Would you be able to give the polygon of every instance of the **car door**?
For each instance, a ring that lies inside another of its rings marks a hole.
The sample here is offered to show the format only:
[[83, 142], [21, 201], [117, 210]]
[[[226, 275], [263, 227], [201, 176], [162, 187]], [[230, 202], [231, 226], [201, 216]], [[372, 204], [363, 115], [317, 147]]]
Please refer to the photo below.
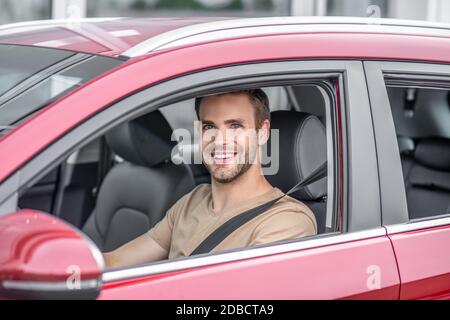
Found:
[[[333, 79], [334, 89], [335, 126], [333, 150], [329, 159], [329, 178], [333, 177], [333, 195], [330, 201], [330, 217], [334, 216], [338, 226], [336, 232], [290, 242], [210, 255], [197, 256], [104, 272], [101, 299], [124, 298], [143, 298], [274, 299], [398, 298], [399, 280], [395, 258], [390, 241], [381, 223], [381, 217], [378, 173], [372, 123], [362, 63], [358, 61], [340, 60], [303, 61], [305, 50], [300, 55], [294, 45], [296, 38], [291, 36], [271, 37], [270, 44], [274, 51], [262, 50], [269, 44], [258, 38], [212, 43], [157, 54], [122, 65], [116, 72], [108, 74], [47, 109], [40, 117], [31, 120], [0, 143], [0, 153], [6, 154], [43, 127], [47, 121], [58, 119], [56, 123], [19, 152], [7, 158], [0, 170], [0, 179], [8, 179], [0, 185], [0, 213], [14, 211], [17, 195], [41, 175], [45, 174], [62, 156], [87, 143], [122, 121], [181, 99], [232, 86], [263, 84], [276, 82], [287, 83], [308, 79]], [[310, 52], [311, 57], [317, 57], [319, 52]], [[83, 101], [85, 108], [76, 108]]]
[[[344, 123], [347, 129], [352, 128], [351, 144], [345, 147], [352, 150], [348, 155], [353, 161], [348, 176], [353, 201], [345, 205], [348, 211], [343, 213], [342, 232], [331, 233], [297, 241], [210, 255], [189, 257], [176, 260], [104, 272], [101, 299], [167, 299], [335, 299], [339, 298], [394, 299], [398, 298], [399, 282], [396, 264], [391, 245], [385, 230], [381, 225], [378, 196], [376, 191], [378, 186], [373, 136], [367, 129], [371, 124], [361, 62], [284, 62], [255, 65], [245, 65], [198, 73], [197, 77], [218, 83], [229, 73], [239, 78], [235, 85], [244, 85], [249, 77], [254, 82], [262, 81], [258, 77], [279, 73], [270, 80], [272, 85], [276, 85], [275, 78], [283, 81], [283, 70], [290, 70], [290, 79], [294, 79], [293, 70], [298, 71], [299, 78], [319, 72], [326, 72], [326, 77], [331, 77], [333, 72], [342, 76], [336, 83], [337, 92], [349, 91], [349, 98], [340, 97], [341, 101], [334, 106], [344, 108], [342, 114], [350, 115]], [[341, 163], [342, 159], [329, 159], [329, 163]], [[367, 171], [375, 173], [366, 175], [366, 179], [358, 179]], [[364, 137], [364, 141], [358, 141], [358, 137]], [[357, 187], [360, 182], [365, 186]], [[188, 81], [192, 85], [194, 80]]]
[[[450, 192], [445, 186], [430, 180], [423, 190], [426, 196], [420, 200], [421, 194], [416, 188], [405, 188], [403, 182], [411, 180], [412, 168], [408, 172], [403, 167], [404, 177], [402, 173], [401, 160], [394, 125], [393, 112], [397, 106], [393, 105], [397, 101], [388, 95], [387, 87], [412, 88], [431, 91], [429, 95], [432, 99], [424, 101], [414, 107], [407, 103], [402, 105], [409, 124], [415, 121], [414, 111], [420, 118], [416, 121], [422, 121], [424, 114], [423, 108], [435, 108], [437, 114], [434, 124], [444, 124], [435, 128], [442, 128], [428, 134], [450, 138], [447, 132], [450, 113], [445, 97], [450, 87], [450, 66], [446, 64], [399, 62], [387, 62], [368, 61], [364, 63], [367, 73], [377, 144], [379, 151], [381, 192], [390, 193], [384, 197], [383, 224], [385, 224], [395, 252], [399, 269], [401, 282], [400, 299], [450, 299], [450, 257], [449, 253], [450, 235], [450, 215], [445, 203], [441, 209], [433, 212], [431, 208], [435, 205], [431, 199], [447, 202], [450, 207]], [[449, 174], [443, 170], [425, 168], [420, 171], [421, 179], [426, 178], [444, 180]], [[419, 212], [421, 218], [415, 218], [416, 203], [410, 200], [425, 201], [424, 207], [429, 207], [430, 212]], [[432, 130], [432, 116], [425, 125], [417, 129]], [[443, 158], [449, 150], [440, 150], [439, 154]], [[398, 119], [395, 123], [398, 133], [401, 123]], [[418, 93], [423, 98], [423, 91]], [[415, 153], [413, 162], [417, 161]], [[408, 181], [408, 185], [416, 182]]]

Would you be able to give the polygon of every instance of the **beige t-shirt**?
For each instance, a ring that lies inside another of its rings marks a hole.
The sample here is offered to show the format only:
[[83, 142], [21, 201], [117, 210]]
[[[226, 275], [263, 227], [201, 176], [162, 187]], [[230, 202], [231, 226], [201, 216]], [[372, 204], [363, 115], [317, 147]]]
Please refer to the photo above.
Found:
[[[148, 232], [149, 236], [163, 248], [169, 252], [169, 259], [190, 255], [193, 250], [209, 235], [220, 226], [231, 218], [249, 209], [284, 195], [280, 189], [274, 188], [264, 194], [244, 201], [233, 208], [224, 210], [216, 213], [212, 209], [212, 203], [211, 184], [202, 184], [178, 200], [167, 212], [166, 216]], [[252, 246], [259, 244], [291, 239], [317, 234], [316, 220], [313, 213], [304, 203], [286, 195], [265, 212], [241, 226], [214, 248], [212, 252]]]

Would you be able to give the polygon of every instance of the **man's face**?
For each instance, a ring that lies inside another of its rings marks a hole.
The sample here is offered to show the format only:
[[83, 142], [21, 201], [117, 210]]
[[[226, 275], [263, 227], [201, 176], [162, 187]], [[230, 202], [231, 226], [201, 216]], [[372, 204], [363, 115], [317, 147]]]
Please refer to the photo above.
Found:
[[[252, 164], [259, 164], [258, 148], [259, 144], [258, 135], [256, 128], [254, 108], [246, 94], [223, 94], [203, 98], [200, 106], [199, 115], [201, 123], [201, 142], [203, 162], [209, 171], [213, 179], [221, 183], [231, 182], [243, 174], [250, 168]], [[268, 133], [268, 121], [264, 121], [263, 127]]]

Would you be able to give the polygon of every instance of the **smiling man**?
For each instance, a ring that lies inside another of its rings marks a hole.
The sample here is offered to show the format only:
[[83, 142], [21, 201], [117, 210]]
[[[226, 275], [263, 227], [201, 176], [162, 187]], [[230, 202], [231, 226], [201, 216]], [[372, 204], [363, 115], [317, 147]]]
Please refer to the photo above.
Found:
[[[282, 196], [282, 191], [272, 186], [262, 173], [261, 160], [261, 147], [268, 141], [270, 129], [270, 115], [268, 99], [265, 93], [260, 89], [237, 91], [197, 98], [195, 104], [196, 111], [201, 124], [201, 145], [203, 162], [211, 175], [211, 184], [201, 184], [177, 201], [168, 211], [165, 217], [149, 231], [112, 252], [104, 253], [105, 260], [108, 267], [118, 267], [158, 260], [189, 256], [204, 239], [228, 220], [245, 211]], [[212, 250], [217, 251], [253, 246], [259, 244], [302, 237], [317, 234], [317, 229], [314, 215], [304, 203], [285, 195], [265, 212], [241, 226]]]

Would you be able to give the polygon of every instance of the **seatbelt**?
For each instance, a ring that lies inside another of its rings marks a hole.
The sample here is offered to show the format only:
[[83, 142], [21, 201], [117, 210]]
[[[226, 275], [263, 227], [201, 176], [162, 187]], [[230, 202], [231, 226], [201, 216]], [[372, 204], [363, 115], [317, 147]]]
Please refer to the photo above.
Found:
[[258, 206], [250, 209], [232, 218], [223, 224], [214, 231], [204, 240], [198, 246], [190, 255], [196, 255], [210, 252], [214, 248], [233, 232], [241, 226], [263, 213], [273, 206], [276, 202], [285, 196], [293, 193], [327, 176], [327, 163], [326, 161], [308, 176], [300, 181], [285, 194], [275, 199]]

